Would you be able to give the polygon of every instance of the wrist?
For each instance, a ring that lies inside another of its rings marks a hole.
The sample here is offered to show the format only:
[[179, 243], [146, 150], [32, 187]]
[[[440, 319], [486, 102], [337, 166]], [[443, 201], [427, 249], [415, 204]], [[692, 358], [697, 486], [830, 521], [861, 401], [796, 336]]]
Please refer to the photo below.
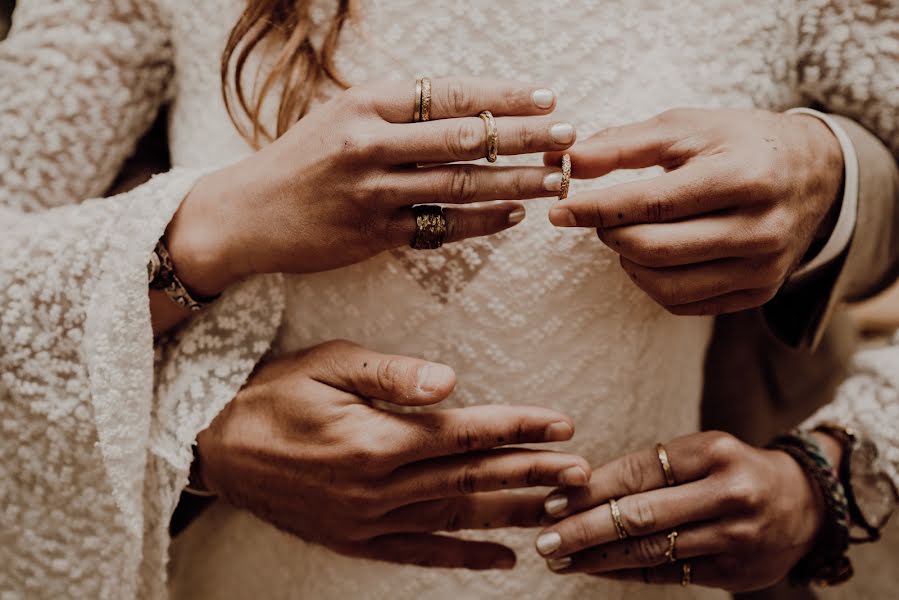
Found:
[[235, 236], [229, 235], [224, 205], [226, 198], [218, 194], [218, 187], [215, 183], [218, 172], [202, 177], [183, 201], [165, 232], [165, 243], [174, 263], [176, 275], [191, 294], [206, 297], [216, 296], [245, 276], [240, 269], [234, 269], [239, 263], [233, 259], [234, 252], [231, 246]]

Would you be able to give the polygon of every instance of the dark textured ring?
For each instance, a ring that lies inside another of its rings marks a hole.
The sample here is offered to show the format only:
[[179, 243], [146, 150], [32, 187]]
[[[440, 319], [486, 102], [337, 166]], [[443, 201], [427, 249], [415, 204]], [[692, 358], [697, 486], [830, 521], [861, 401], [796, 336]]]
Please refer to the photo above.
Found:
[[443, 207], [432, 205], [417, 205], [412, 208], [415, 219], [416, 231], [410, 246], [414, 249], [418, 250], [439, 248], [444, 244], [447, 233], [447, 222]]

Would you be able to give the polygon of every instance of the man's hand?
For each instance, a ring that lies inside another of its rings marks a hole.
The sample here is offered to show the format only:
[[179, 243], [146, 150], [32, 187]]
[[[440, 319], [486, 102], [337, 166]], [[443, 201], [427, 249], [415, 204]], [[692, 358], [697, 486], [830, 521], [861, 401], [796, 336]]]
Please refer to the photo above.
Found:
[[[554, 225], [597, 228], [600, 239], [621, 256], [622, 267], [639, 287], [674, 314], [687, 315], [728, 313], [760, 306], [772, 298], [809, 249], [816, 234], [829, 233], [831, 224], [827, 218], [839, 197], [843, 172], [842, 153], [838, 140], [824, 123], [812, 116], [751, 110], [677, 109], [640, 123], [605, 130], [571, 149], [573, 177], [597, 178], [616, 170], [662, 166], [668, 172], [653, 178], [580, 193], [554, 206], [548, 215]], [[546, 164], [561, 163], [561, 152], [546, 154]]]
[[456, 377], [449, 367], [411, 358], [378, 354], [347, 342], [331, 342], [260, 367], [240, 393], [198, 438], [199, 472], [204, 484], [234, 506], [245, 509], [284, 530], [344, 554], [401, 563], [476, 569], [511, 568], [516, 560], [512, 550], [499, 544], [466, 541], [432, 532], [539, 525], [542, 495], [502, 491], [535, 486], [583, 486], [589, 481], [589, 464], [581, 457], [555, 452], [500, 447], [511, 444], [565, 441], [574, 434], [570, 418], [549, 409], [530, 407], [483, 406], [409, 414], [372, 407], [371, 399], [406, 406], [431, 405], [449, 396]]

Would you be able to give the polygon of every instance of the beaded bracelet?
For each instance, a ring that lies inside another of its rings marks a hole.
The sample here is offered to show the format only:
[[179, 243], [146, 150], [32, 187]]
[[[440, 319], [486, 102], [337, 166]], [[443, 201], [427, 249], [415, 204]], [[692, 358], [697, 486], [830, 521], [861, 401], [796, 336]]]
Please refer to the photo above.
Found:
[[834, 468], [813, 436], [807, 432], [797, 431], [791, 434], [779, 436], [767, 448], [784, 451], [797, 461], [803, 470], [815, 483], [822, 493], [826, 507], [824, 522], [811, 551], [796, 565], [791, 573], [791, 581], [801, 585], [815, 584], [823, 587], [847, 581], [853, 574], [853, 567], [846, 553], [849, 545], [849, 514], [848, 503], [843, 487]]

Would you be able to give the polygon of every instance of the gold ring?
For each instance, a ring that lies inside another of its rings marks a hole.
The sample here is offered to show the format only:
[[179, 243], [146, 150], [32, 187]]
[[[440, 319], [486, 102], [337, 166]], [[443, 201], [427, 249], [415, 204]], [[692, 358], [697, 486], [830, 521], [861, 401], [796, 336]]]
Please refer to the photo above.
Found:
[[413, 118], [413, 122], [418, 122], [421, 120], [422, 108], [422, 101], [423, 79], [416, 79], [415, 92], [415, 96]]
[[562, 176], [559, 197], [560, 202], [568, 197], [571, 177], [571, 160], [570, 155], [567, 153], [562, 156]]
[[673, 563], [677, 562], [676, 553], [676, 540], [678, 536], [678, 532], [674, 529], [667, 537], [669, 544], [668, 550], [663, 554], [669, 563]]
[[620, 541], [629, 537], [629, 535], [622, 522], [620, 510], [618, 503], [615, 499], [611, 499], [609, 502], [610, 509], [617, 535]]
[[498, 150], [498, 133], [494, 117], [490, 111], [483, 111], [479, 116], [485, 123], [487, 137], [486, 144], [486, 158], [488, 162], [492, 163], [497, 160]]
[[443, 207], [432, 205], [415, 205], [412, 210], [415, 217], [416, 229], [414, 237], [410, 244], [412, 248], [418, 250], [439, 248], [444, 244], [447, 232], [447, 223]]
[[670, 487], [676, 485], [676, 481], [674, 477], [673, 471], [668, 458], [667, 452], [662, 443], [657, 443], [656, 448], [659, 461], [661, 464], [667, 486]]
[[685, 561], [682, 565], [682, 578], [681, 583], [682, 587], [688, 587], [692, 582], [692, 567], [690, 562]]
[[425, 77], [420, 80], [421, 84], [420, 103], [420, 121], [425, 122], [430, 120], [431, 98], [431, 80]]

